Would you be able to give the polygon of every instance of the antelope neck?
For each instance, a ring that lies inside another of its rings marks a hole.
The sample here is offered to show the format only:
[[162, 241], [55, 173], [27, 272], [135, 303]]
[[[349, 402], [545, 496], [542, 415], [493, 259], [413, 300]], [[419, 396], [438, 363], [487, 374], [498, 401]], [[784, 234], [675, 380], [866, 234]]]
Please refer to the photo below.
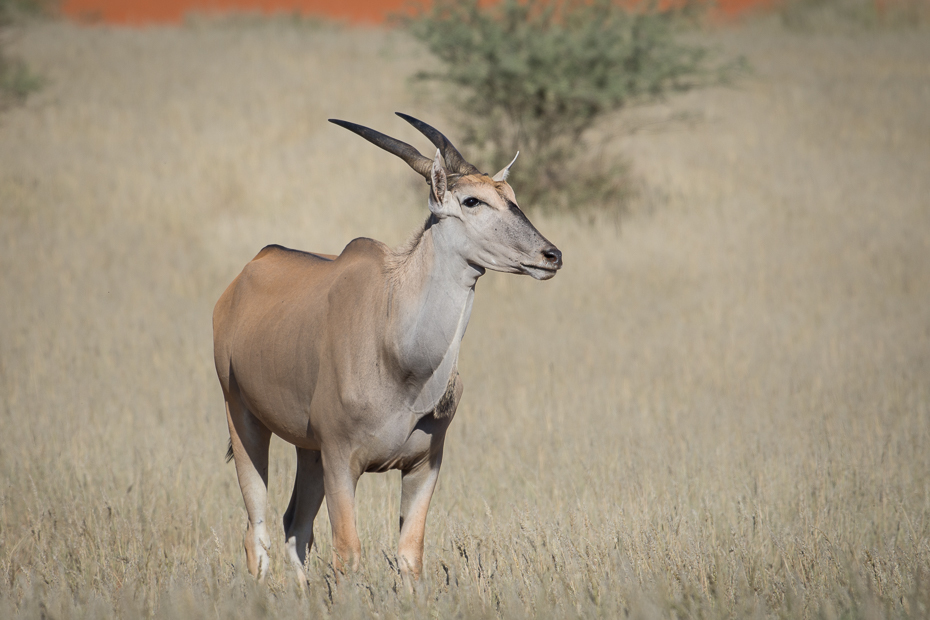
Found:
[[481, 274], [465, 260], [460, 251], [461, 243], [456, 240], [452, 222], [431, 220], [418, 242], [399, 265], [400, 277], [395, 285], [394, 304], [397, 314], [395, 338], [398, 348], [398, 359], [405, 361], [403, 370], [409, 377], [416, 393], [412, 407], [416, 413], [427, 413], [433, 410], [445, 392], [456, 366], [461, 341], [471, 314], [475, 283]]

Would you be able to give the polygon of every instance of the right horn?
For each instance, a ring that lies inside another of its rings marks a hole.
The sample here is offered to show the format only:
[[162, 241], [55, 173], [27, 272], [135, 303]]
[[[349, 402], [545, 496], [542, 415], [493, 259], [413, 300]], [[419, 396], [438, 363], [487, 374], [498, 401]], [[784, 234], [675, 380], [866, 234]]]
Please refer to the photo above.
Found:
[[427, 124], [415, 118], [400, 112], [396, 112], [397, 115], [412, 125], [422, 133], [439, 149], [446, 164], [452, 172], [463, 175], [474, 174], [481, 174], [481, 172], [473, 165], [466, 161], [458, 151], [441, 132]]
[[432, 160], [424, 156], [415, 148], [408, 144], [366, 127], [353, 123], [336, 119], [329, 119], [330, 122], [347, 129], [353, 132], [379, 147], [403, 159], [408, 165], [425, 178], [429, 183]]

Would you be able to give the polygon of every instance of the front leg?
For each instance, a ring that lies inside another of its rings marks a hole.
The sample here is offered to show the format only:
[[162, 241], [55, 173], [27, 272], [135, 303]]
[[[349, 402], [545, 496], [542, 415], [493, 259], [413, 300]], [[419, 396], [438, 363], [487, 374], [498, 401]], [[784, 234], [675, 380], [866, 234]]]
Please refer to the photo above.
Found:
[[438, 478], [442, 460], [445, 433], [454, 415], [463, 392], [463, 384], [456, 371], [446, 393], [432, 415], [421, 419], [413, 435], [420, 433], [428, 437], [428, 447], [422, 458], [410, 467], [402, 471], [402, 489], [398, 559], [402, 576], [407, 586], [411, 588], [411, 579], [418, 580], [421, 573], [426, 519], [430, 503]]
[[359, 567], [361, 552], [361, 546], [357, 531], [355, 511], [355, 492], [360, 473], [352, 464], [349, 456], [337, 453], [328, 453], [324, 448], [322, 455], [325, 498], [332, 528], [333, 540], [333, 562], [337, 577], [348, 571], [356, 571]]
[[434, 438], [434, 444], [426, 457], [411, 468], [402, 471], [402, 489], [398, 559], [402, 577], [409, 587], [411, 579], [418, 581], [422, 567], [425, 526], [430, 502], [439, 474], [442, 459], [443, 441], [444, 437]]

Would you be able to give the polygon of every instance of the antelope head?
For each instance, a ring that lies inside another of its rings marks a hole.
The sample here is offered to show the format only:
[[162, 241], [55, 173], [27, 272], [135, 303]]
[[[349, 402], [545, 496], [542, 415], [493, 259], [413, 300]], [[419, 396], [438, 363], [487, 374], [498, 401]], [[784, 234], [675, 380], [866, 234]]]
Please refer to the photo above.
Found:
[[358, 134], [381, 148], [398, 156], [425, 178], [430, 187], [429, 208], [432, 214], [430, 222], [441, 223], [445, 238], [456, 247], [456, 251], [481, 275], [487, 269], [503, 272], [529, 275], [540, 281], [553, 277], [562, 265], [562, 253], [540, 233], [518, 207], [513, 190], [506, 180], [514, 160], [494, 176], [486, 175], [466, 161], [445, 136], [431, 126], [405, 114], [396, 113], [427, 137], [437, 149], [434, 159], [427, 158], [410, 145], [363, 126], [335, 119], [330, 121]]

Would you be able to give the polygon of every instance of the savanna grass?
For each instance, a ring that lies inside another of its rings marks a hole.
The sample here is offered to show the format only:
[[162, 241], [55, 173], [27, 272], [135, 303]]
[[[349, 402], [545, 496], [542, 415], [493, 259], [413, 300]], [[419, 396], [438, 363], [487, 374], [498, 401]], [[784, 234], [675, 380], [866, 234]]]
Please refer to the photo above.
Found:
[[[232, 467], [222, 462], [228, 432], [211, 358], [211, 306], [232, 277], [267, 242], [332, 253], [362, 234], [399, 245], [425, 216], [425, 186], [404, 164], [325, 122], [330, 116], [351, 119], [426, 147], [392, 112], [402, 109], [443, 129], [446, 117], [408, 91], [404, 78], [424, 68], [423, 51], [397, 33], [332, 29], [275, 19], [268, 22], [199, 22], [185, 27], [130, 30], [31, 23], [12, 50], [48, 78], [47, 87], [0, 119], [0, 618], [509, 617], [925, 617], [930, 611], [930, 260], [930, 120], [927, 116], [930, 46], [920, 33], [803, 36], [756, 24], [716, 34], [715, 44], [748, 56], [756, 72], [739, 90], [704, 90], [647, 112], [693, 119], [658, 132], [641, 132], [618, 143], [619, 154], [633, 154], [644, 189], [621, 229], [536, 213], [533, 220], [565, 253], [566, 267], [551, 283], [490, 274], [481, 281], [460, 364], [466, 392], [448, 437], [443, 471], [428, 519], [424, 581], [413, 595], [403, 589], [394, 559], [400, 483], [396, 474], [363, 476], [357, 497], [363, 568], [343, 585], [334, 583], [327, 511], [318, 516], [306, 590], [294, 583], [284, 560], [283, 535], [274, 539], [270, 580], [259, 586], [247, 575], [241, 543], [246, 517]], [[279, 523], [292, 485], [294, 459], [291, 447], [273, 441], [269, 477], [272, 520]]]

